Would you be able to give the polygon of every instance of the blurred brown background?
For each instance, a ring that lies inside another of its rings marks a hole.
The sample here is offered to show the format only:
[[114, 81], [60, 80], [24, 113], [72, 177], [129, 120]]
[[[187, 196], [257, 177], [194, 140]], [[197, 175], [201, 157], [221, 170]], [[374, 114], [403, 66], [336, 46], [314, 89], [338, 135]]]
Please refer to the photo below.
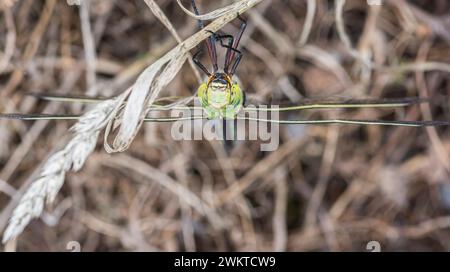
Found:
[[[261, 153], [259, 141], [240, 142], [228, 153], [219, 141], [173, 141], [168, 124], [149, 124], [144, 127], [128, 151], [121, 154], [107, 155], [101, 142], [82, 170], [68, 176], [55, 204], [40, 219], [32, 221], [17, 241], [18, 251], [65, 251], [68, 241], [79, 241], [82, 251], [124, 251], [147, 250], [170, 251], [365, 251], [368, 241], [378, 241], [384, 251], [450, 251], [450, 189], [449, 130], [445, 127], [422, 129], [370, 126], [282, 126], [279, 150]], [[287, 118], [343, 118], [366, 119], [448, 120], [450, 81], [450, 2], [445, 0], [383, 1], [381, 6], [368, 5], [367, 1], [353, 0], [345, 1], [342, 16], [336, 16], [335, 1], [266, 0], [243, 15], [249, 24], [241, 43], [244, 56], [237, 73], [244, 89], [253, 99], [267, 103], [283, 101], [294, 103], [304, 98], [356, 98], [429, 97], [431, 104], [391, 110], [312, 111], [307, 113], [282, 115]], [[77, 1], [0, 0], [0, 112], [41, 113], [81, 113], [86, 109], [81, 105], [39, 101], [22, 95], [31, 92], [112, 96], [121, 92], [131, 85], [142, 70], [176, 45], [176, 41], [142, 0], [84, 0], [83, 6], [72, 5]], [[47, 122], [0, 121], [0, 230], [4, 229], [12, 210], [40, 165], [53, 150], [62, 146], [72, 122]], [[180, 9], [175, 0], [156, 0], [183, 40], [197, 31], [197, 23]], [[192, 95], [199, 84], [189, 66], [185, 66], [161, 95]], [[199, 2], [202, 13], [231, 4], [232, 0]], [[308, 3], [317, 5], [309, 32], [306, 22]], [[234, 34], [238, 25], [236, 20], [221, 31]], [[197, 201], [211, 207], [207, 212], [197, 208]], [[338, 30], [338, 23], [344, 24], [345, 37]], [[210, 67], [205, 53], [204, 62]], [[188, 8], [190, 1], [182, 1]]]

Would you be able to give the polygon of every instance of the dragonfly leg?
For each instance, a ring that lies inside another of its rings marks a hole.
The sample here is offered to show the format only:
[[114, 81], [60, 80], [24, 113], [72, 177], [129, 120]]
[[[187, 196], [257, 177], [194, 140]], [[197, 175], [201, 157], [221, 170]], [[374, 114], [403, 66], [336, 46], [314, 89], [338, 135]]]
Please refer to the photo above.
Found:
[[[238, 33], [235, 37], [231, 35], [219, 35], [214, 32], [212, 36], [215, 40], [219, 40], [222, 47], [227, 48], [227, 51], [225, 61], [224, 72], [228, 74], [230, 66], [231, 64], [232, 66], [230, 74], [232, 75], [235, 73], [243, 55], [242, 52], [237, 49], [239, 45], [240, 41], [247, 26], [247, 21], [241, 17], [239, 13], [238, 13], [237, 17], [241, 22]], [[223, 39], [228, 39], [228, 44], [223, 43]], [[237, 55], [236, 59], [233, 64], [236, 53]]]
[[[215, 38], [216, 37], [212, 36], [207, 39], [206, 38], [206, 43], [209, 57], [210, 57], [212, 64], [214, 72], [215, 73], [217, 72], [218, 68], [217, 59], [217, 55], [215, 43]], [[191, 4], [196, 15], [200, 15], [198, 9], [196, 5], [195, 0], [191, 0]], [[198, 20], [198, 24], [200, 29], [204, 29], [204, 25], [203, 21], [199, 20]]]
[[[237, 17], [241, 22], [241, 24], [238, 32], [232, 46], [235, 49], [237, 49], [239, 45], [240, 41], [247, 26], [247, 21], [241, 17], [239, 13], [238, 13]], [[231, 63], [231, 61], [234, 57], [235, 53], [239, 53], [234, 51], [231, 55], [230, 58], [230, 62], [228, 63]], [[240, 58], [242, 58], [242, 54], [240, 54], [239, 61], [235, 61], [239, 64]], [[231, 73], [234, 74], [234, 71]], [[237, 64], [236, 67], [237, 69]], [[236, 70], [235, 68], [234, 70]]]
[[[234, 38], [232, 35], [219, 35], [215, 34], [217, 39], [220, 43], [222, 47], [227, 48], [227, 53], [225, 62], [224, 71], [225, 73], [229, 73], [229, 67], [232, 63], [234, 56], [234, 54], [238, 54], [237, 55], [236, 59], [232, 67], [231, 72], [230, 74], [233, 75], [234, 74], [241, 59], [243, 55], [241, 51], [233, 47], [231, 44], [233, 44]], [[228, 44], [225, 44], [223, 40], [228, 38]]]
[[[221, 46], [225, 48], [227, 48], [226, 57], [225, 55], [224, 72], [227, 73], [228, 73], [228, 69], [232, 60], [231, 57], [233, 49], [234, 38], [232, 35], [226, 34], [218, 34], [211, 31], [207, 31], [211, 33], [212, 33], [213, 36], [215, 36], [215, 40], [217, 40], [219, 41]], [[225, 39], [229, 40], [225, 43], [224, 43], [223, 39]]]
[[208, 70], [201, 62], [198, 57], [199, 57], [199, 56], [202, 52], [202, 50], [200, 50], [194, 54], [192, 58], [194, 63], [203, 71], [206, 75], [211, 76], [211, 74]]
[[231, 70], [230, 74], [233, 75], [234, 75], [241, 60], [243, 55], [242, 52], [237, 50], [239, 52], [237, 52], [238, 54], [234, 63]]

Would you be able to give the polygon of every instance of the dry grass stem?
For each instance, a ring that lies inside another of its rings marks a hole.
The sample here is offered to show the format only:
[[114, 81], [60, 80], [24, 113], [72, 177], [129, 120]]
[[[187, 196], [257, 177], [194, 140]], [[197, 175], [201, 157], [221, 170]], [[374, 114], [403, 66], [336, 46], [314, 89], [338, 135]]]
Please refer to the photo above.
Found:
[[316, 12], [317, 5], [316, 4], [316, 0], [308, 0], [307, 3], [307, 13], [302, 31], [299, 42], [299, 46], [304, 46], [307, 42], [310, 35], [314, 20]]
[[71, 129], [73, 137], [63, 150], [59, 151], [51, 156], [44, 165], [41, 170], [39, 176], [30, 186], [20, 200], [18, 205], [13, 212], [8, 225], [3, 235], [3, 244], [18, 236], [33, 218], [37, 218], [42, 214], [45, 203], [52, 203], [64, 182], [66, 172], [80, 170], [87, 158], [93, 151], [96, 145], [100, 131], [104, 128], [114, 112], [117, 104], [117, 99], [111, 99], [98, 104], [91, 110], [82, 116], [79, 120]]
[[202, 41], [211, 35], [209, 31], [213, 32], [217, 31], [232, 20], [237, 17], [238, 14], [243, 13], [263, 0], [244, 0], [236, 3], [225, 9], [221, 9], [220, 12], [213, 12], [212, 18], [220, 17], [205, 27], [205, 29], [198, 32], [170, 51], [142, 72], [133, 86], [133, 89], [123, 110], [123, 116], [121, 119], [121, 124], [118, 132], [114, 139], [112, 147], [108, 150], [111, 152], [120, 152], [124, 151], [128, 148], [143, 122], [143, 118], [147, 115], [149, 108], [158, 96], [161, 91], [175, 76], [188, 57], [188, 52], [196, 46]]
[[[243, 57], [233, 78], [245, 92], [248, 105], [280, 105], [301, 103], [305, 99], [344, 100], [369, 97], [376, 99], [419, 97], [428, 102], [399, 108], [315, 109], [280, 113], [279, 120], [368, 119], [375, 120], [448, 121], [450, 98], [450, 0], [385, 0], [379, 6], [373, 1], [347, 0], [326, 1], [306, 0], [232, 0], [218, 1], [196, 0], [201, 15], [194, 14], [190, 0], [134, 0], [32, 1], [0, 0], [0, 113], [84, 115], [67, 120], [0, 120], [0, 230], [5, 251], [70, 251], [78, 243], [84, 251], [366, 251], [368, 241], [379, 241], [382, 251], [450, 251], [450, 216], [450, 135], [448, 126], [420, 128], [350, 125], [340, 126], [280, 125], [270, 142], [279, 144], [275, 151], [260, 151], [265, 139], [250, 140], [248, 135], [265, 128], [245, 125], [247, 140], [224, 143], [214, 140], [178, 140], [170, 123], [150, 122], [140, 134], [144, 116], [168, 118], [173, 107], [191, 105], [204, 76], [193, 62], [191, 52], [207, 49], [205, 41], [213, 33], [236, 36], [242, 25], [237, 13], [248, 23], [238, 47]], [[25, 95], [30, 92], [61, 95], [99, 95], [110, 99], [87, 104], [46, 101]], [[205, 136], [211, 122], [192, 122], [191, 137]], [[216, 40], [218, 72], [223, 70], [228, 50]], [[211, 70], [211, 54], [198, 54], [198, 60]], [[164, 101], [164, 111], [148, 111], [152, 104]], [[199, 31], [197, 18], [203, 20], [206, 28]], [[106, 154], [123, 151], [127, 154]]]

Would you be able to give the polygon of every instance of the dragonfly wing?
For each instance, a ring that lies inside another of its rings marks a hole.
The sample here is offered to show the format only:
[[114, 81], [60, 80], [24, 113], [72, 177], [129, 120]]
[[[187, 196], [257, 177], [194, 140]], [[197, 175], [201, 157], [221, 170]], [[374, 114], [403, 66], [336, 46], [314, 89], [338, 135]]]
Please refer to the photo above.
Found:
[[429, 101], [427, 99], [419, 98], [413, 97], [415, 98], [388, 99], [356, 99], [341, 101], [324, 100], [320, 101], [316, 100], [309, 100], [303, 103], [297, 105], [287, 106], [283, 106], [276, 108], [272, 108], [269, 104], [267, 108], [245, 108], [245, 110], [250, 111], [258, 110], [263, 111], [294, 111], [298, 110], [319, 109], [328, 109], [351, 108], [388, 108], [403, 107], [416, 104], [425, 103]]
[[[63, 102], [71, 102], [76, 103], [74, 102], [87, 103], [97, 103], [112, 98], [102, 97], [97, 97], [78, 95], [64, 95], [52, 94], [30, 93], [26, 93], [25, 95], [48, 101]], [[155, 100], [155, 107], [160, 107], [177, 101], [178, 100], [184, 99], [187, 97], [173, 96], [159, 98]]]
[[164, 123], [171, 122], [183, 121], [200, 120], [205, 118], [202, 116], [189, 116], [187, 117], [178, 117], [156, 118], [152, 118], [148, 117], [144, 119], [144, 122], [160, 122]]
[[14, 113], [10, 114], [0, 114], [0, 119], [14, 119], [30, 121], [37, 120], [75, 120], [79, 119], [80, 115], [65, 115], [45, 114], [19, 114]]
[[103, 97], [94, 97], [79, 95], [63, 95], [53, 94], [31, 93], [26, 93], [25, 95], [34, 97], [42, 100], [60, 102], [71, 102], [92, 103], [97, 103], [105, 100], [109, 98]]
[[345, 119], [337, 119], [315, 120], [273, 120], [256, 118], [244, 117], [238, 117], [238, 119], [252, 121], [266, 122], [273, 123], [290, 125], [316, 125], [339, 124], [344, 124], [367, 125], [372, 125], [395, 126], [417, 127], [432, 126], [442, 126], [449, 125], [449, 123], [444, 121], [406, 121], [374, 120], [367, 120]]
[[[28, 121], [45, 120], [78, 120], [82, 115], [67, 115], [45, 114], [20, 114], [12, 113], [10, 114], [0, 114], [0, 119], [11, 119]], [[178, 117], [170, 118], [172, 117], [164, 118], [165, 117], [159, 118], [145, 118], [144, 121], [147, 122], [174, 122], [179, 121], [198, 120], [204, 118], [201, 116], [189, 116], [187, 117]]]

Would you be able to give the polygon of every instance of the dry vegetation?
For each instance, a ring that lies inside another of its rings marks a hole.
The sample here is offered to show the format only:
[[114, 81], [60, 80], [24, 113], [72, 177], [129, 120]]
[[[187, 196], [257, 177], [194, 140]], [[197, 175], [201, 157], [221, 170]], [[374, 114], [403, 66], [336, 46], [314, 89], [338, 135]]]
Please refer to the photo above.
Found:
[[[69, 241], [78, 241], [83, 251], [217, 251], [365, 251], [367, 242], [373, 240], [380, 241], [383, 250], [418, 251], [450, 251], [450, 139], [447, 127], [422, 129], [370, 126], [312, 126], [282, 127], [280, 148], [272, 152], [261, 152], [257, 141], [240, 142], [230, 151], [217, 141], [173, 141], [169, 124], [144, 124], [125, 153], [107, 154], [98, 139], [96, 148], [79, 172], [68, 174], [55, 202], [45, 208], [39, 219], [32, 220], [18, 238], [7, 243], [5, 250], [32, 251], [64, 251]], [[306, 97], [429, 97], [431, 103], [398, 110], [365, 110], [308, 112], [300, 118], [329, 118], [336, 116], [359, 119], [449, 120], [450, 84], [450, 2], [445, 0], [385, 0], [381, 6], [369, 6], [364, 0], [342, 0], [248, 0], [258, 4], [244, 13], [250, 24], [240, 45], [245, 55], [237, 74], [250, 98], [268, 103], [297, 102]], [[30, 113], [84, 113], [90, 108], [82, 105], [40, 101], [23, 95], [28, 92], [113, 96], [125, 93], [143, 71], [187, 38], [187, 50], [209, 34], [202, 32], [192, 39], [198, 24], [172, 0], [141, 1], [111, 0], [82, 0], [82, 7], [67, 5], [76, 1], [0, 0], [0, 111]], [[0, 121], [0, 232], [4, 231], [19, 200], [44, 174], [39, 170], [51, 154], [64, 148], [80, 152], [80, 148], [69, 144], [68, 130], [74, 122], [39, 122]], [[199, 73], [186, 63], [166, 87], [162, 82], [160, 96], [192, 96], [199, 84]], [[229, 12], [216, 20], [212, 27], [228, 33], [236, 32], [238, 22], [226, 23], [236, 15]], [[204, 13], [232, 5], [232, 0], [197, 1]], [[82, 162], [71, 159], [75, 170]], [[190, 1], [181, 1], [188, 8]]]

